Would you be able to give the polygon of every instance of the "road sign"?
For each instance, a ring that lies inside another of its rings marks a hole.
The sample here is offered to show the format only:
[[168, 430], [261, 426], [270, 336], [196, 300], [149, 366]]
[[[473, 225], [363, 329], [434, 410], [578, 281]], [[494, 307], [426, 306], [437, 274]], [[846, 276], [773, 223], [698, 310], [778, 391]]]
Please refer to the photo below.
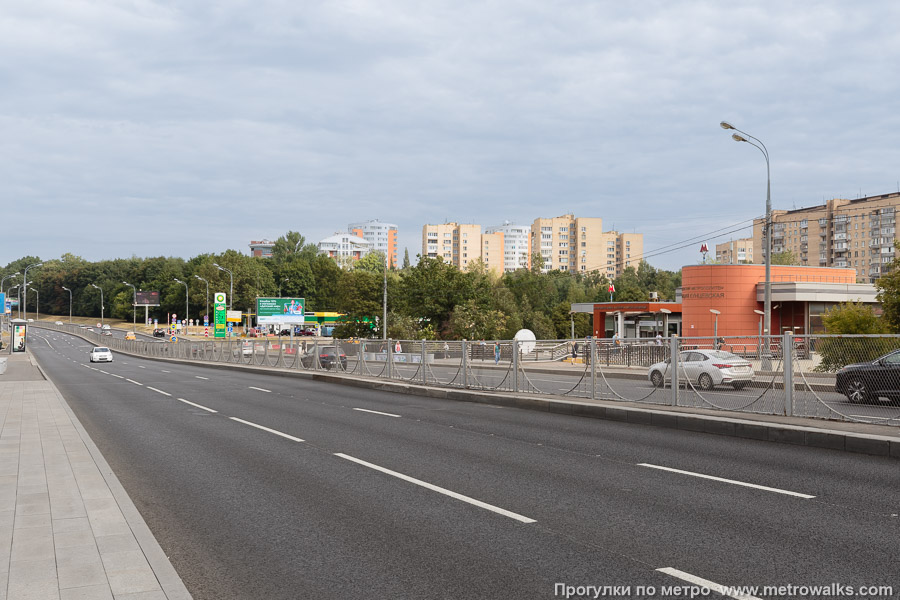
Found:
[[226, 337], [226, 318], [227, 314], [226, 299], [226, 294], [221, 292], [214, 294], [214, 338], [222, 338]]
[[173, 343], [177, 343], [177, 336], [173, 335], [172, 335], [170, 339], [171, 342]]

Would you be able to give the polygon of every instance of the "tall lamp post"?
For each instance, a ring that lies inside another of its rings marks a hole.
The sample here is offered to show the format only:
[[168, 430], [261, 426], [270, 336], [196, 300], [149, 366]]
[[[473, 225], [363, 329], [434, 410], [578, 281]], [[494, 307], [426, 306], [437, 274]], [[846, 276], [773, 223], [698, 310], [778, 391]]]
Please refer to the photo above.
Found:
[[721, 311], [714, 309], [708, 309], [715, 316], [714, 327], [714, 339], [716, 340], [715, 345], [718, 346], [718, 336], [717, 329], [718, 317], [721, 313]]
[[102, 288], [98, 286], [94, 283], [89, 284], [95, 288], [99, 290], [101, 295], [101, 329], [104, 322], [104, 303], [103, 292]]
[[197, 279], [202, 281], [206, 283], [206, 309], [205, 316], [207, 319], [209, 314], [208, 310], [209, 290], [209, 281], [200, 276], [195, 274], [194, 277]]
[[18, 310], [20, 319], [23, 318], [22, 314], [23, 312], [23, 307], [25, 311], [25, 317], [27, 317], [27, 308], [24, 303], [24, 299], [25, 292], [32, 282], [28, 281], [23, 278], [23, 283], [19, 287], [17, 295], [18, 297], [18, 303], [19, 305]]
[[387, 278], [388, 262], [387, 251], [384, 254], [384, 268], [383, 291], [383, 332], [382, 339], [387, 340], [387, 328], [388, 324], [387, 319]]
[[3, 284], [6, 280], [17, 276], [21, 274], [22, 273], [18, 272], [18, 271], [10, 275], [6, 276], [4, 276], [0, 282], [0, 292], [2, 292]]
[[[24, 280], [27, 282], [27, 275], [28, 269], [42, 266], [44, 263], [35, 263], [27, 266], [24, 270]], [[23, 305], [25, 305], [25, 319], [27, 320], [27, 284], [26, 285], [23, 291], [24, 295], [23, 300]]]
[[221, 266], [216, 263], [213, 263], [213, 266], [220, 270], [228, 273], [230, 277], [230, 283], [229, 306], [229, 310], [232, 310], [233, 306], [233, 272], [230, 270]]
[[122, 283], [132, 288], [133, 290], [133, 332], [136, 331], [136, 288], [133, 284], [123, 281]]
[[771, 326], [771, 265], [772, 243], [772, 217], [770, 183], [770, 161], [767, 149], [761, 140], [736, 128], [728, 122], [723, 121], [719, 124], [723, 129], [737, 131], [731, 136], [735, 141], [748, 143], [760, 150], [766, 160], [767, 176], [767, 188], [765, 222], [765, 267], [764, 298], [764, 330], [767, 335], [772, 335]]
[[177, 278], [174, 278], [174, 282], [175, 281], [184, 285], [186, 292], [186, 304], [185, 317], [184, 321], [185, 325], [184, 331], [187, 336], [188, 316], [188, 308], [189, 296], [188, 287], [187, 283]]
[[290, 278], [284, 278], [279, 284], [278, 293], [279, 299], [281, 296], [281, 292], [283, 283], [290, 281]]
[[64, 286], [61, 286], [63, 290], [65, 290], [69, 292], [70, 299], [69, 306], [69, 322], [71, 325], [72, 317], [72, 290]]
[[[37, 288], [31, 287], [32, 291], [34, 291], [36, 295], [36, 300], [35, 311], [36, 315], [35, 320], [39, 320], [39, 291]], [[27, 313], [27, 306], [26, 308], [26, 315]]]

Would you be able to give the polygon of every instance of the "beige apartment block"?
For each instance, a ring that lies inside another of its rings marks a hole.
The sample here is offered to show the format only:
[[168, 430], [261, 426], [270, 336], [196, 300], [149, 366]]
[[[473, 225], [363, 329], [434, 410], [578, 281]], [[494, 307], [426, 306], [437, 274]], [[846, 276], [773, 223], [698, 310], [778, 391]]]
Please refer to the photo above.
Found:
[[738, 239], [716, 245], [716, 261], [721, 264], [753, 264], [753, 238], [746, 238]]
[[450, 222], [436, 225], [429, 224], [423, 225], [422, 244], [422, 256], [442, 259], [446, 263], [456, 265], [461, 271], [466, 271], [475, 263], [480, 260], [491, 270], [501, 274], [503, 270], [504, 238], [502, 233], [481, 235], [481, 225]]
[[[875, 283], [895, 256], [894, 243], [896, 236], [896, 215], [900, 205], [900, 192], [849, 200], [845, 199], [832, 199], [822, 205], [789, 211], [773, 210], [772, 245], [773, 254], [791, 251], [801, 265], [852, 268], [856, 270], [858, 282]], [[754, 220], [753, 235], [753, 253], [759, 263], [764, 261], [764, 218]]]
[[543, 273], [555, 269], [579, 273], [599, 272], [612, 279], [616, 278], [629, 266], [638, 267], [643, 253], [643, 235], [620, 233], [616, 231], [603, 232], [602, 218], [575, 217], [572, 213], [553, 218], [537, 218], [532, 225], [532, 253], [540, 253], [543, 263]]

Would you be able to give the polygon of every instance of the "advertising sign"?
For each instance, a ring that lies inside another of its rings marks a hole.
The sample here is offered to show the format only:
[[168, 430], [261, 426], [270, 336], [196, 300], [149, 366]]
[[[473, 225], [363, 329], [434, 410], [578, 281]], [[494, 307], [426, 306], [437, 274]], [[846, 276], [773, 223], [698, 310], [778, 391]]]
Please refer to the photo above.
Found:
[[6, 302], [5, 293], [0, 293], [0, 307], [2, 307], [5, 313]]
[[285, 324], [302, 325], [305, 321], [305, 298], [257, 298], [257, 325], [272, 324]]
[[160, 306], [160, 291], [136, 291], [136, 305], [151, 306]]
[[26, 325], [22, 324], [22, 325], [17, 324], [13, 326], [12, 351], [15, 352], [25, 352], [26, 342]]
[[227, 310], [226, 313], [226, 317], [227, 322], [232, 323], [240, 323], [242, 315], [240, 310]]
[[226, 338], [226, 312], [227, 308], [226, 301], [226, 293], [215, 293], [214, 298], [214, 338]]

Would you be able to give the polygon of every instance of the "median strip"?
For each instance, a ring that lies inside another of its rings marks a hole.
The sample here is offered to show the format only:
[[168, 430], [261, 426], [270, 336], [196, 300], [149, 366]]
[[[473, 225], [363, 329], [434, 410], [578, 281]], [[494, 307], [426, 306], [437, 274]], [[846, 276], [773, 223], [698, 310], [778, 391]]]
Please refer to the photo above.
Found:
[[297, 442], [303, 442], [304, 440], [260, 425], [247, 421], [234, 417], [229, 417], [230, 419], [250, 426], [285, 438]]
[[640, 463], [639, 466], [681, 474], [746, 487], [793, 496], [805, 499], [810, 499], [815, 498], [815, 496], [801, 493], [744, 482], [728, 479], [687, 471], [666, 467], [644, 463]]
[[533, 523], [537, 521], [521, 515], [446, 489], [406, 475], [385, 468], [342, 453], [336, 453], [334, 455], [356, 463], [428, 489], [496, 513], [513, 519], [523, 523]]

